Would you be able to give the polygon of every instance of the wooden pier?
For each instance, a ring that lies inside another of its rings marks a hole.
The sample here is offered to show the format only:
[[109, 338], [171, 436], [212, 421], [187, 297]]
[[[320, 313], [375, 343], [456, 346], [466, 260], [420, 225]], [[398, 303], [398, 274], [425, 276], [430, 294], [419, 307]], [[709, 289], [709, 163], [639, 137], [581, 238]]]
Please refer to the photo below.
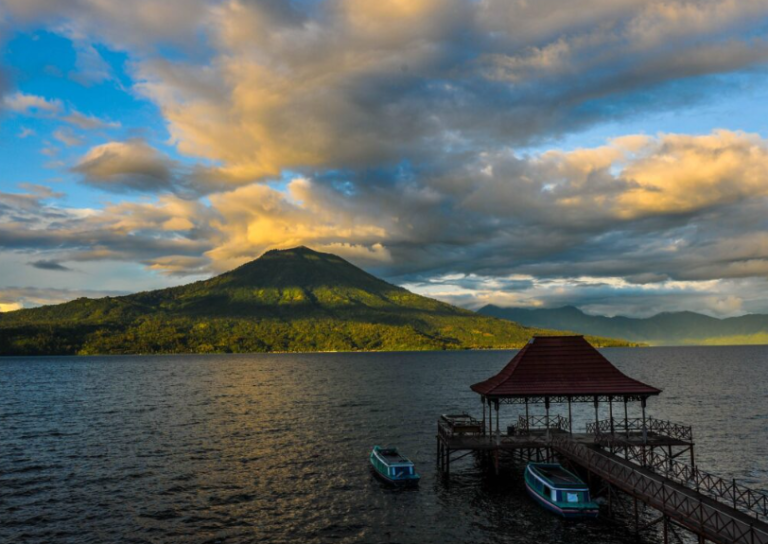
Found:
[[[609, 517], [624, 504], [637, 534], [660, 525], [665, 544], [674, 539], [682, 543], [678, 531], [685, 530], [697, 535], [699, 543], [710, 542], [721, 544], [768, 544], [768, 495], [701, 470], [695, 464], [693, 431], [690, 426], [645, 416], [646, 400], [661, 391], [624, 375], [580, 337], [540, 337], [533, 340], [496, 376], [471, 388], [481, 395], [483, 406], [482, 420], [463, 414], [440, 416], [437, 428], [437, 457], [439, 469], [446, 477], [450, 476], [451, 464], [469, 456], [484, 462], [498, 474], [501, 459], [513, 458], [523, 462], [557, 460], [585, 475], [595, 495], [606, 498]], [[572, 411], [573, 402], [593, 402], [596, 418], [583, 425], [585, 432], [575, 432]], [[515, 404], [526, 412], [504, 434], [499, 427], [499, 409], [502, 404]], [[641, 402], [642, 418], [628, 418], [628, 402]], [[567, 404], [569, 417], [549, 414], [551, 404]], [[530, 404], [545, 404], [545, 415], [530, 415]], [[599, 419], [599, 402], [609, 404], [609, 418]], [[624, 405], [623, 418], [614, 418], [613, 407], [616, 401]], [[641, 509], [656, 513], [649, 522], [640, 513]]]

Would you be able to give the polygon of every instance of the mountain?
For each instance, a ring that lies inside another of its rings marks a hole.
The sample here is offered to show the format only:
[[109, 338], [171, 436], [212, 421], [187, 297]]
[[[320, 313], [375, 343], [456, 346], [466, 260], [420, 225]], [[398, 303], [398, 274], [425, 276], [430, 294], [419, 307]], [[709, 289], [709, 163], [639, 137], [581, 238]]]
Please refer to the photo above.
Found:
[[[217, 277], [183, 286], [118, 297], [95, 299], [82, 298], [61, 304], [0, 314], [0, 355], [167, 353], [362, 350], [410, 350], [520, 347], [533, 333], [545, 334], [553, 332], [527, 328], [502, 320], [481, 315], [412, 293], [369, 274], [337, 256], [300, 248], [268, 252], [258, 259]], [[624, 341], [591, 339], [597, 345], [627, 345]]]
[[572, 306], [550, 309], [505, 308], [489, 305], [478, 310], [479, 314], [510, 320], [526, 326], [563, 329], [585, 334], [623, 338], [631, 341], [648, 343], [654, 345], [724, 345], [747, 344], [768, 344], [768, 315], [755, 314], [723, 319], [719, 319], [689, 311], [662, 313], [649, 318], [609, 317], [587, 314]]

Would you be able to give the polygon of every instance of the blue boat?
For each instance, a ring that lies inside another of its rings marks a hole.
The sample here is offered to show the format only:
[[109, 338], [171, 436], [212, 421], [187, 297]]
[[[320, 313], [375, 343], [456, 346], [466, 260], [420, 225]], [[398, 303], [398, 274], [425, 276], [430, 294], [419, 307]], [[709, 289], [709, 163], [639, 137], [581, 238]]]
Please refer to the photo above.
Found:
[[415, 468], [412, 462], [398, 452], [397, 448], [382, 448], [375, 445], [370, 455], [370, 462], [375, 474], [388, 483], [398, 485], [417, 485], [420, 479], [420, 475], [416, 473]]
[[556, 463], [529, 463], [526, 468], [524, 477], [527, 491], [535, 501], [548, 510], [566, 518], [596, 518], [599, 511], [599, 506], [591, 500], [589, 489], [585, 483], [575, 475]]

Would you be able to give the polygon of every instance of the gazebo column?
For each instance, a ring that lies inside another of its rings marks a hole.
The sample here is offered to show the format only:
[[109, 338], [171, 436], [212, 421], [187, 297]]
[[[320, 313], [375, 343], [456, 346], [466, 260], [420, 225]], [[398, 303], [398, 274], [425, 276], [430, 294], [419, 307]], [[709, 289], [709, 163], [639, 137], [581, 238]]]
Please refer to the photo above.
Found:
[[529, 411], [528, 398], [526, 395], [525, 400], [525, 411], [526, 427], [526, 431], [530, 431], [529, 422]]
[[647, 397], [643, 397], [641, 401], [642, 413], [642, 427], [643, 443], [646, 444], [647, 442], [647, 438], [646, 415], [646, 407]]
[[599, 398], [596, 394], [594, 397], [595, 419], [595, 434], [600, 434], [599, 423]]
[[499, 425], [499, 406], [500, 404], [499, 399], [495, 399], [496, 423], [496, 430], [497, 440], [499, 435], [500, 430]]
[[627, 396], [624, 396], [624, 405], [625, 425], [625, 429], [626, 437], [628, 440], [629, 436], [629, 432], [628, 413], [628, 400]]
[[612, 406], [612, 396], [609, 396], [609, 410], [610, 432], [612, 436], [615, 432], [614, 427], [613, 415]]
[[493, 433], [493, 418], [492, 401], [489, 397], [487, 400], [488, 406], [488, 434], [490, 437]]
[[481, 396], [481, 401], [483, 406], [482, 425], [483, 430], [483, 434], [485, 434], [486, 430], [486, 400], [484, 396]]
[[568, 402], [569, 424], [569, 431], [572, 436], [573, 433], [573, 427], [572, 406], [572, 400], [570, 396], [568, 398]]
[[548, 396], [545, 396], [545, 413], [546, 437], [549, 438], [549, 434], [550, 422], [549, 412], [550, 408], [550, 400]]

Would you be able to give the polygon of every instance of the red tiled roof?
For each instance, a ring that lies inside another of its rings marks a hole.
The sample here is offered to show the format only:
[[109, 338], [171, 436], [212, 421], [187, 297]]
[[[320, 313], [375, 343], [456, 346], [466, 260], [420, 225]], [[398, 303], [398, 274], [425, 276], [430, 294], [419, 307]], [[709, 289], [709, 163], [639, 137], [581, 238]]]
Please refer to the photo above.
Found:
[[472, 390], [482, 395], [496, 397], [552, 396], [585, 395], [657, 395], [660, 390], [628, 377], [619, 370], [581, 336], [542, 336], [533, 338], [497, 375], [471, 386]]

